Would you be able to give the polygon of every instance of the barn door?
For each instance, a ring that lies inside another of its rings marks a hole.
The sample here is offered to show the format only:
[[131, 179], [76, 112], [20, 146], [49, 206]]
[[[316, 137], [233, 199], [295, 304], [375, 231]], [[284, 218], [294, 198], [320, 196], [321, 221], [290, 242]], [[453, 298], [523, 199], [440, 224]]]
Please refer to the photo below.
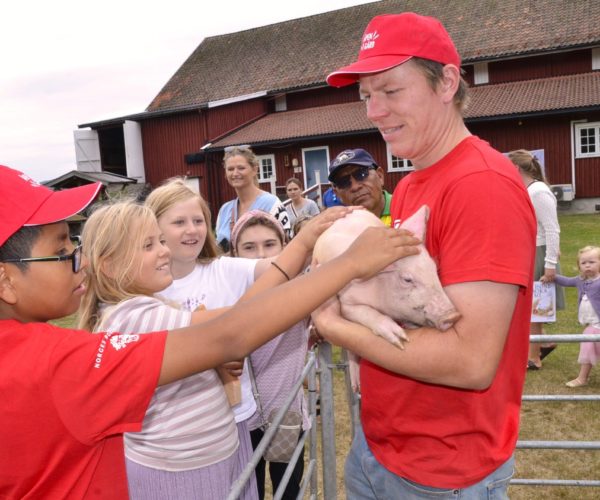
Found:
[[123, 125], [124, 142], [125, 146], [126, 164], [127, 177], [135, 179], [140, 183], [145, 183], [145, 175], [143, 155], [142, 141], [141, 126], [138, 122], [126, 120]]
[[77, 169], [77, 170], [84, 172], [102, 172], [100, 151], [98, 135], [97, 131], [93, 130], [81, 129], [83, 130], [74, 130], [74, 139]]

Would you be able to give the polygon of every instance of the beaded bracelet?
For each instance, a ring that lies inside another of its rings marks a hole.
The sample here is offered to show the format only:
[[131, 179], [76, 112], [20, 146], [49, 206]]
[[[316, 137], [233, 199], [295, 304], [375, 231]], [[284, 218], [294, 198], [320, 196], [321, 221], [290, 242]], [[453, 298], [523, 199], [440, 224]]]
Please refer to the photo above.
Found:
[[282, 269], [276, 262], [272, 261], [271, 264], [283, 274], [288, 281], [290, 281], [290, 277], [287, 273], [287, 272]]

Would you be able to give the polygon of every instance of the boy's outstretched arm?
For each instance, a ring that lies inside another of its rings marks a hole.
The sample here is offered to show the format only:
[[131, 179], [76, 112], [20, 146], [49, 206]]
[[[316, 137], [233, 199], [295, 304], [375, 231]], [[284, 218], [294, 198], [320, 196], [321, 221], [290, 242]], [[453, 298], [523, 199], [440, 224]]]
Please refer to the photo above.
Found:
[[239, 303], [221, 316], [200, 325], [172, 331], [168, 333], [159, 382], [159, 386], [204, 370], [213, 368], [227, 361], [242, 358], [303, 318], [337, 292], [353, 279], [367, 279], [397, 259], [418, 253], [419, 240], [406, 231], [387, 228], [368, 228], [343, 254], [306, 275], [272, 289], [265, 290], [247, 301]]

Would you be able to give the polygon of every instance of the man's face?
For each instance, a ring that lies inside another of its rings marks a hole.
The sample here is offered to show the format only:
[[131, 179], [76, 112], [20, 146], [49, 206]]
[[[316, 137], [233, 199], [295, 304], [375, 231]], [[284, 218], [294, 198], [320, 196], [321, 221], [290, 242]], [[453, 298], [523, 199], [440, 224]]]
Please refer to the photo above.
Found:
[[360, 93], [366, 104], [368, 118], [379, 130], [383, 138], [389, 145], [394, 155], [411, 160], [416, 168], [429, 166], [437, 160], [440, 147], [443, 143], [450, 114], [455, 112], [453, 106], [446, 106], [447, 97], [441, 90], [434, 91], [420, 68], [412, 60], [386, 71], [360, 77]]
[[[359, 205], [364, 207], [378, 217], [380, 217], [385, 205], [385, 201], [383, 195], [383, 171], [380, 167], [368, 170], [368, 175], [363, 181], [357, 181], [352, 174], [365, 169], [366, 167], [355, 165], [347, 165], [337, 171], [333, 180], [333, 188], [337, 196], [346, 206], [355, 205]], [[348, 182], [350, 183], [346, 188], [339, 186]]]
[[[81, 298], [85, 290], [85, 274], [83, 270], [86, 266], [85, 258], [78, 273], [74, 273], [72, 269], [72, 261], [29, 262], [26, 270], [22, 271], [13, 264], [4, 264], [11, 280], [12, 289], [14, 293], [15, 302], [12, 306], [12, 317], [23, 322], [44, 322], [73, 314], [78, 309]], [[45, 257], [67, 255], [75, 249], [69, 237], [68, 223], [60, 222], [43, 226], [41, 233], [31, 250], [31, 257]]]

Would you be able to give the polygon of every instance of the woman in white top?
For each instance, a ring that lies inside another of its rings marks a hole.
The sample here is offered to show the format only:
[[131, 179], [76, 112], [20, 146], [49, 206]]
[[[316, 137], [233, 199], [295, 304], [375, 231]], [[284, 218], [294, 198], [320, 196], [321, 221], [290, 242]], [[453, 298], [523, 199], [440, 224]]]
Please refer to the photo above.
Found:
[[[541, 166], [538, 160], [531, 152], [521, 149], [509, 153], [508, 157], [517, 167], [523, 182], [530, 196], [535, 211], [537, 223], [536, 252], [536, 258], [534, 274], [534, 281], [553, 282], [557, 273], [560, 273], [559, 259], [560, 255], [560, 228], [557, 215], [557, 202], [556, 198], [548, 186]], [[557, 344], [550, 344], [530, 343], [528, 366], [528, 370], [536, 370], [541, 368], [543, 358], [555, 348]], [[556, 310], [564, 310], [564, 291], [561, 286], [556, 286]], [[543, 331], [543, 323], [531, 323], [531, 335], [540, 335]]]
[[223, 161], [226, 179], [229, 184], [236, 191], [236, 198], [222, 205], [217, 216], [216, 227], [216, 237], [218, 243], [224, 251], [228, 251], [231, 229], [240, 216], [250, 210], [262, 210], [270, 213], [277, 218], [287, 232], [291, 229], [288, 214], [284, 206], [277, 196], [260, 189], [258, 185], [258, 177], [259, 161], [255, 154], [248, 147], [234, 147], [225, 153]]
[[289, 216], [291, 226], [293, 227], [295, 222], [303, 216], [314, 216], [320, 213], [318, 206], [314, 201], [305, 197], [302, 192], [302, 186], [299, 179], [293, 177], [287, 180], [286, 185], [286, 193], [291, 202], [286, 208]]

